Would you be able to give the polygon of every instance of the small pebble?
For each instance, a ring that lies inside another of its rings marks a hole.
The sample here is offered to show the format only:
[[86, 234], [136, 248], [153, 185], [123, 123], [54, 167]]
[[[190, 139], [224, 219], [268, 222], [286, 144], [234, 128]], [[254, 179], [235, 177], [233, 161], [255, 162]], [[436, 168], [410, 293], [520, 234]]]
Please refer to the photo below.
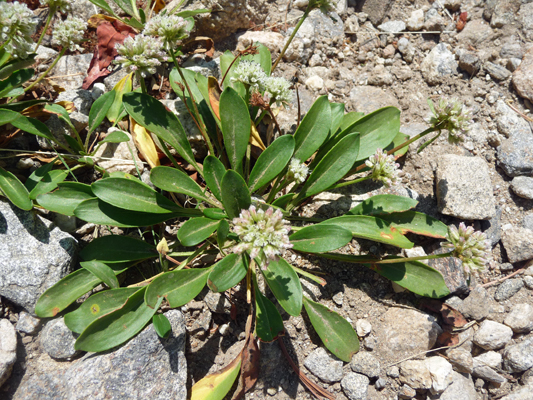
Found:
[[387, 379], [381, 377], [375, 382], [375, 386], [377, 390], [381, 390], [385, 387], [387, 383]]
[[268, 395], [273, 396], [275, 396], [278, 392], [276, 388], [271, 387], [267, 389], [267, 391]]
[[371, 331], [372, 327], [369, 321], [365, 319], [360, 319], [356, 321], [356, 331], [359, 337], [364, 337], [368, 335]]

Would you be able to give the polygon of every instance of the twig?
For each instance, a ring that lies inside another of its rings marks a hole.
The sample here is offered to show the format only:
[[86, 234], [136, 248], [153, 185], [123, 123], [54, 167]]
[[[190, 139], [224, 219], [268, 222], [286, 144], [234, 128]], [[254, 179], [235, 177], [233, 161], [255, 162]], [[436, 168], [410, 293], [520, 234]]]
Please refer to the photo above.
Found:
[[63, 78], [77, 76], [83, 75], [86, 73], [82, 72], [78, 72], [80, 73], [77, 73], [62, 75], [49, 76], [45, 79]]
[[506, 103], [508, 106], [525, 119], [530, 122], [533, 122], [533, 119], [527, 116], [521, 112], [515, 107], [511, 104], [511, 101], [513, 100], [507, 100]]
[[525, 271], [526, 268], [525, 267], [516, 271], [511, 274], [493, 281], [487, 283], [479, 286], [483, 287], [486, 287], [494, 285], [504, 281], [512, 277]]
[[382, 35], [393, 34], [397, 35], [404, 34], [436, 34], [451, 33], [455, 33], [455, 31], [409, 31], [387, 32], [382, 32], [362, 31], [352, 32], [349, 31], [344, 33], [347, 34], [353, 35], [360, 34], [370, 34], [378, 36]]

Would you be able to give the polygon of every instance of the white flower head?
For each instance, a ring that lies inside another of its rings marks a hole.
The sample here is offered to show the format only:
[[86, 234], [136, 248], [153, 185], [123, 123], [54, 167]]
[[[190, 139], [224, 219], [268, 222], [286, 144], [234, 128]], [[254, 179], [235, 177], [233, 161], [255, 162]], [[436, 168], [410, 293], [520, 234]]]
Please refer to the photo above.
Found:
[[290, 230], [287, 221], [283, 220], [283, 216], [280, 210], [274, 210], [271, 206], [265, 211], [261, 209], [257, 210], [255, 206], [251, 206], [248, 210], [242, 210], [238, 218], [233, 218], [233, 231], [239, 236], [240, 242], [233, 249], [234, 252], [239, 254], [247, 251], [252, 259], [258, 259], [262, 269], [266, 269], [270, 260], [276, 260], [283, 250], [293, 247], [289, 240], [288, 234]]
[[436, 105], [431, 100], [427, 100], [433, 114], [429, 121], [430, 124], [434, 127], [438, 126], [442, 129], [446, 129], [449, 133], [448, 140], [451, 143], [457, 143], [464, 140], [464, 135], [469, 131], [472, 120], [472, 110], [465, 108], [463, 104], [457, 100], [448, 100], [442, 97]]
[[295, 182], [296, 184], [300, 184], [304, 182], [307, 177], [309, 173], [309, 169], [304, 163], [300, 163], [300, 159], [292, 158], [289, 165], [287, 173], [287, 177], [291, 182]]
[[47, 5], [53, 12], [58, 11], [65, 13], [72, 11], [72, 0], [40, 0], [41, 5]]
[[291, 102], [293, 94], [290, 89], [291, 83], [284, 78], [280, 77], [268, 77], [263, 80], [262, 88], [265, 92], [269, 94], [271, 102], [275, 102], [277, 106]]
[[69, 16], [65, 21], [61, 21], [56, 24], [54, 29], [52, 42], [63, 47], [68, 47], [71, 51], [82, 50], [82, 48], [78, 45], [83, 39], [84, 32], [87, 28], [87, 22], [80, 18]]
[[376, 153], [370, 157], [365, 163], [371, 170], [371, 178], [376, 181], [381, 181], [387, 186], [396, 185], [399, 181], [399, 176], [400, 172], [398, 169], [400, 165], [396, 163], [393, 155], [387, 155], [387, 153], [381, 149], [377, 149]]
[[265, 72], [259, 63], [252, 61], [245, 60], [241, 60], [234, 70], [234, 75], [231, 79], [232, 83], [238, 81], [254, 89], [258, 90], [263, 87], [264, 82], [267, 77]]
[[11, 3], [0, 2], [0, 45], [5, 45], [4, 49], [15, 58], [25, 59], [32, 51], [32, 46], [33, 42], [31, 37], [34, 33], [36, 29], [37, 21], [32, 11], [25, 5], [15, 1]]
[[491, 246], [485, 234], [479, 231], [474, 231], [473, 227], [467, 227], [462, 221], [458, 228], [452, 225], [448, 227], [447, 242], [441, 246], [453, 249], [453, 256], [460, 259], [463, 265], [464, 273], [467, 276], [472, 273], [476, 274], [478, 270], [483, 270], [485, 266], [489, 261], [489, 257], [491, 253]]
[[176, 15], [158, 14], [147, 23], [143, 32], [144, 35], [149, 36], [156, 36], [161, 38], [172, 47], [175, 47], [179, 41], [189, 36], [190, 31], [189, 22], [185, 19]]
[[138, 71], [144, 78], [156, 72], [156, 67], [169, 58], [163, 50], [163, 39], [140, 34], [133, 38], [129, 37], [124, 40], [123, 44], [117, 44], [116, 49], [119, 55], [114, 61], [115, 64], [120, 64], [130, 72]]

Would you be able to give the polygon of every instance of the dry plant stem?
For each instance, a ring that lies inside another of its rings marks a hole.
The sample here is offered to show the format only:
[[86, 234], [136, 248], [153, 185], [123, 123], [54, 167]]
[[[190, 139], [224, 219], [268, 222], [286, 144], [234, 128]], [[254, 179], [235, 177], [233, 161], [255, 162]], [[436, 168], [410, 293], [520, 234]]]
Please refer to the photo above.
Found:
[[[55, 66], [59, 60], [65, 53], [67, 49], [67, 47], [63, 47], [59, 55], [58, 56], [49, 67], [39, 78], [30, 85], [24, 89], [24, 93], [28, 92], [30, 90], [36, 85], [42, 81]], [[7, 103], [11, 103], [15, 98], [13, 98]]]
[[351, 261], [347, 259], [343, 255], [335, 253], [321, 253], [321, 256], [325, 258], [347, 262], [360, 263], [383, 264], [392, 264], [400, 262], [420, 261], [423, 260], [444, 258], [453, 256], [452, 251], [447, 253], [430, 255], [425, 256], [411, 257], [403, 257], [383, 259], [369, 258], [362, 258]]
[[508, 279], [524, 272], [526, 268], [524, 267], [512, 273], [511, 274], [501, 278], [487, 283], [479, 286], [483, 287], [488, 287], [499, 283], [504, 281]]
[[293, 32], [276, 60], [273, 66], [272, 65], [271, 74], [275, 70], [277, 66], [283, 57], [286, 51], [290, 45], [296, 34], [304, 21], [308, 16], [310, 12], [309, 8], [306, 10], [294, 29]]
[[224, 82], [227, 75], [231, 69], [233, 65], [239, 58], [241, 56], [244, 54], [253, 47], [253, 44], [252, 44], [245, 49], [239, 52], [239, 53], [232, 61], [226, 71], [220, 83], [220, 86], [222, 86]]
[[53, 7], [49, 8], [49, 13], [44, 27], [36, 45], [34, 52], [37, 52], [37, 50], [41, 44], [45, 34], [50, 24], [52, 19], [56, 12], [56, 7]]

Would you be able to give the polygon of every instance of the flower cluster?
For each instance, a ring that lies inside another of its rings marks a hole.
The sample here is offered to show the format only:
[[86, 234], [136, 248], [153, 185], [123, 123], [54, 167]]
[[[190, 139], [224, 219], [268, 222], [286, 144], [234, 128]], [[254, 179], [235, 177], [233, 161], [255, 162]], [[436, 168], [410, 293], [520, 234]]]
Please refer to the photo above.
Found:
[[331, 1], [332, 0], [309, 0], [308, 9], [310, 10], [315, 9], [319, 9], [324, 13], [326, 13], [333, 10], [333, 5]]
[[434, 104], [431, 100], [427, 100], [433, 114], [429, 121], [430, 124], [434, 127], [439, 127], [439, 130], [445, 129], [449, 132], [448, 139], [449, 143], [457, 143], [463, 141], [464, 134], [468, 132], [472, 119], [472, 114], [471, 110], [465, 108], [462, 103], [456, 100], [449, 100], [441, 98], [438, 104]]
[[491, 249], [490, 244], [484, 233], [475, 230], [471, 227], [467, 228], [462, 221], [458, 228], [452, 225], [448, 227], [448, 232], [447, 239], [448, 241], [441, 246], [448, 248], [453, 248], [452, 255], [462, 261], [465, 275], [469, 275], [471, 273], [475, 273], [479, 270], [483, 270], [485, 266], [489, 261], [489, 257]]
[[269, 77], [258, 62], [253, 61], [241, 60], [234, 70], [234, 75], [231, 79], [232, 82], [241, 82], [254, 90], [264, 92], [269, 95], [271, 104], [274, 103], [279, 106], [292, 100], [292, 92], [290, 89], [290, 84], [285, 78], [279, 77]]
[[146, 25], [143, 33], [148, 36], [154, 36], [162, 38], [166, 44], [173, 48], [176, 47], [179, 41], [189, 36], [190, 30], [193, 26], [185, 19], [176, 15], [159, 14], [152, 18]]
[[28, 8], [26, 4], [21, 4], [17, 2], [10, 3], [0, 2], [0, 43], [8, 53], [17, 58], [25, 59], [32, 51], [32, 40], [31, 36], [35, 32], [37, 21], [32, 11]]
[[288, 235], [290, 228], [285, 221], [281, 212], [270, 207], [265, 211], [261, 209], [257, 210], [255, 206], [251, 206], [248, 210], [242, 210], [239, 217], [233, 219], [233, 231], [239, 236], [240, 242], [232, 249], [236, 253], [242, 253], [247, 250], [251, 258], [257, 259], [261, 268], [266, 269], [270, 260], [276, 260], [284, 249], [288, 249], [292, 247]]
[[399, 164], [395, 163], [394, 155], [389, 155], [383, 150], [378, 148], [375, 154], [369, 157], [369, 158], [365, 163], [371, 170], [371, 178], [376, 181], [382, 181], [387, 186], [398, 184], [400, 171], [398, 170]]
[[133, 38], [129, 37], [124, 40], [123, 44], [117, 44], [116, 49], [119, 55], [113, 63], [120, 64], [130, 72], [138, 71], [142, 77], [146, 77], [151, 74], [155, 73], [157, 66], [161, 65], [161, 62], [167, 61], [167, 55], [162, 49], [164, 40], [140, 34]]
[[59, 11], [63, 13], [71, 12], [72, 8], [72, 0], [40, 0], [41, 4], [46, 6], [47, 5], [51, 11], [52, 12]]
[[309, 171], [308, 167], [304, 163], [300, 163], [300, 159], [292, 158], [289, 165], [287, 175], [288, 180], [297, 184], [300, 184], [304, 182], [308, 175]]
[[69, 16], [65, 21], [61, 21], [56, 24], [54, 29], [52, 42], [63, 47], [68, 47], [71, 51], [82, 50], [82, 48], [77, 44], [82, 41], [84, 32], [87, 28], [87, 22], [80, 18]]

